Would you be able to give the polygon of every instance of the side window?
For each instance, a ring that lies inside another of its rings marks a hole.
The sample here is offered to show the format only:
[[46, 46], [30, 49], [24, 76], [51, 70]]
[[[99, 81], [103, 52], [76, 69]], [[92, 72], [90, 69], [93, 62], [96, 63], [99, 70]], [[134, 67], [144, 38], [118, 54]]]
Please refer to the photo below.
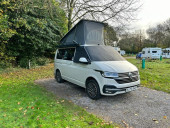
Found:
[[142, 51], [142, 54], [145, 54], [145, 51]]
[[64, 58], [62, 59], [67, 60], [68, 60], [72, 61], [74, 57], [75, 48], [70, 48], [65, 50]]
[[57, 59], [63, 59], [64, 53], [65, 53], [65, 49], [58, 49], [57, 55]]
[[150, 51], [147, 52], [150, 53]]
[[57, 59], [69, 60], [72, 61], [74, 56], [75, 48], [70, 48], [66, 49], [59, 49], [57, 55]]
[[157, 51], [152, 51], [152, 53], [157, 53]]

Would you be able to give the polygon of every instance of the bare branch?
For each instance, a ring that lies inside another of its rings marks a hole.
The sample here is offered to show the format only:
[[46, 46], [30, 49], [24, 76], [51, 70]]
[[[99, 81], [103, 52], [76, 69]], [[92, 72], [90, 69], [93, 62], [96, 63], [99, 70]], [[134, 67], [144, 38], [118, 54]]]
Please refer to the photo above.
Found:
[[119, 23], [127, 22], [135, 19], [135, 17], [134, 17], [137, 11], [139, 10], [140, 6], [139, 0], [65, 0], [67, 1], [65, 5], [66, 9], [66, 12], [68, 17], [68, 21], [73, 24], [77, 22], [79, 19], [84, 18], [89, 19], [98, 20], [102, 22], [106, 22]]

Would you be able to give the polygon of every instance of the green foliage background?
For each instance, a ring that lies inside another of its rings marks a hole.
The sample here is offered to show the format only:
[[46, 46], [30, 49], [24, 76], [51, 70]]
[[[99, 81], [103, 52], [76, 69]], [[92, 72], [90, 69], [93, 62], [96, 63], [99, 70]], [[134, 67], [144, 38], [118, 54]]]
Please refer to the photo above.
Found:
[[7, 63], [12, 60], [16, 60], [17, 61], [12, 61], [17, 64], [23, 59], [27, 61], [27, 60], [39, 57], [53, 57], [54, 51], [56, 50], [56, 46], [61, 37], [67, 32], [67, 23], [65, 15], [65, 12], [59, 7], [59, 3], [54, 0], [1, 0], [0, 5], [0, 44], [1, 48], [0, 51], [0, 56], [1, 62]]

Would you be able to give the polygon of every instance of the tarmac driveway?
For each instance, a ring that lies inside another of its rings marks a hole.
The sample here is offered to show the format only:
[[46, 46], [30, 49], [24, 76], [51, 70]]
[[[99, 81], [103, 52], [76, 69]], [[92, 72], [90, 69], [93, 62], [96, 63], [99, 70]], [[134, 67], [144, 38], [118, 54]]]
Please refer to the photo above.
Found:
[[139, 128], [170, 128], [170, 94], [169, 94], [159, 91], [152, 90], [147, 88], [141, 87], [138, 90], [125, 94], [109, 97], [104, 96], [100, 99], [96, 101], [92, 100], [88, 98], [85, 92], [85, 89], [75, 85], [68, 82], [65, 82], [60, 84], [55, 81], [55, 79], [42, 79], [40, 80], [36, 80], [35, 83], [39, 84], [46, 88], [49, 91], [55, 94], [55, 95], [65, 99], [70, 100], [75, 104], [80, 106], [84, 108], [89, 112], [94, 114], [101, 118], [102, 118], [107, 121], [111, 121], [121, 125], [125, 127], [130, 126], [128, 127]]

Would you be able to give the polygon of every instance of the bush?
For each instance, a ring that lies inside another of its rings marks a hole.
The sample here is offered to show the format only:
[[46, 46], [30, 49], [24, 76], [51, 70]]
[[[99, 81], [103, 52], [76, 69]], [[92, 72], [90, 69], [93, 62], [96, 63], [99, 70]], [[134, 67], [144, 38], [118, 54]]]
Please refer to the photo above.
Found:
[[[26, 58], [22, 58], [19, 62], [19, 66], [23, 68], [27, 68], [32, 68], [39, 65], [40, 66], [46, 65], [46, 64], [50, 63], [50, 60], [48, 58], [44, 57], [37, 57], [35, 58], [30, 59]], [[29, 60], [30, 62], [30, 67], [29, 66]]]
[[42, 66], [47, 64], [51, 62], [50, 61], [48, 58], [44, 57], [40, 57], [36, 59], [36, 64]]
[[1, 57], [0, 58], [0, 68], [3, 69], [12, 67], [13, 64], [11, 63], [16, 60], [12, 57], [5, 57], [7, 58], [3, 57], [5, 58]]
[[[34, 67], [37, 66], [36, 61], [36, 59], [34, 58], [30, 59], [26, 58], [22, 58], [21, 60], [20, 58], [19, 65], [21, 68], [29, 68]], [[30, 63], [30, 67], [29, 66], [29, 61]]]
[[10, 63], [7, 63], [3, 61], [0, 61], [0, 68], [4, 69], [10, 67], [11, 66]]

